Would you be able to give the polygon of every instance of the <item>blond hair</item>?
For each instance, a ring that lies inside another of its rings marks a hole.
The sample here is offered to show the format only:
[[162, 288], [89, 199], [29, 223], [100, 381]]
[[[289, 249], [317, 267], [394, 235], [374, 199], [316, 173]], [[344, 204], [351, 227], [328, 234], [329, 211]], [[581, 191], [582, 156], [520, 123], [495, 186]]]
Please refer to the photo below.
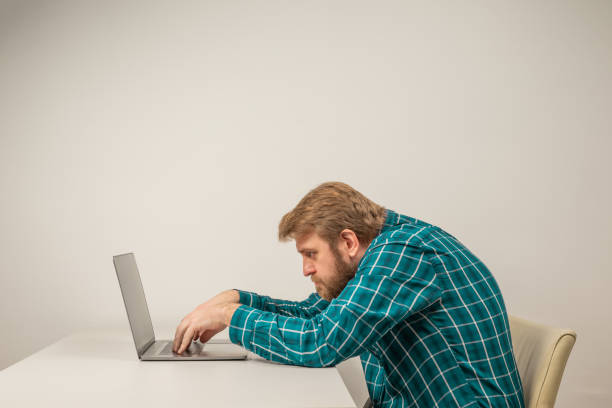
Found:
[[386, 217], [386, 212], [385, 208], [375, 203], [347, 184], [340, 182], [326, 182], [309, 191], [300, 201], [295, 208], [283, 216], [279, 224], [279, 241], [286, 241], [315, 231], [319, 236], [328, 242], [333, 249], [339, 237], [342, 230], [347, 229], [353, 230], [361, 243], [368, 244], [379, 234]]

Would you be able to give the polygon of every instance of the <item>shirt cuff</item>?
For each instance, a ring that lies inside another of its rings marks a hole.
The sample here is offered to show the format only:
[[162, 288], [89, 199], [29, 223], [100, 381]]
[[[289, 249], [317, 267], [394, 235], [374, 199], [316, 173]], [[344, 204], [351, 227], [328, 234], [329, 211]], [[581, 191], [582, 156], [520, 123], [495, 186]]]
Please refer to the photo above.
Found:
[[236, 290], [239, 294], [239, 303], [259, 309], [262, 303], [259, 295], [253, 292], [245, 291], [237, 289], [233, 289]]
[[248, 349], [250, 348], [251, 342], [254, 334], [255, 324], [257, 317], [261, 312], [250, 306], [243, 304], [234, 311], [229, 327], [229, 333], [230, 341], [235, 344], [240, 345]]

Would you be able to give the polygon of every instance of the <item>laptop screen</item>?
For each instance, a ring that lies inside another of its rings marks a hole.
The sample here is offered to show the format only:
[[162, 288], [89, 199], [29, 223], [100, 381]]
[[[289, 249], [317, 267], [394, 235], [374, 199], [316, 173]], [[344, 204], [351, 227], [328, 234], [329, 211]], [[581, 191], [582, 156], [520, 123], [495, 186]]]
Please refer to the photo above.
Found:
[[144, 292], [133, 252], [128, 254], [118, 255], [113, 257], [113, 261], [119, 282], [133, 336], [139, 358], [144, 352], [147, 346], [155, 340], [153, 327], [146, 301]]

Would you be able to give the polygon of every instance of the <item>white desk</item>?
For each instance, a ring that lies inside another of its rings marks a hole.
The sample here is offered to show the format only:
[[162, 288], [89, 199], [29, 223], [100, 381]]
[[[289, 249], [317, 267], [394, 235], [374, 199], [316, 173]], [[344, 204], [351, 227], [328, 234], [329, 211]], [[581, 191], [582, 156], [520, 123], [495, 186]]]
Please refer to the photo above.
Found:
[[101, 331], [79, 333], [65, 338], [0, 372], [0, 407], [125, 407], [272, 407], [355, 407], [336, 368], [311, 368], [283, 365], [269, 362], [251, 353], [246, 361], [182, 361], [140, 362], [137, 358], [131, 334], [125, 331]]

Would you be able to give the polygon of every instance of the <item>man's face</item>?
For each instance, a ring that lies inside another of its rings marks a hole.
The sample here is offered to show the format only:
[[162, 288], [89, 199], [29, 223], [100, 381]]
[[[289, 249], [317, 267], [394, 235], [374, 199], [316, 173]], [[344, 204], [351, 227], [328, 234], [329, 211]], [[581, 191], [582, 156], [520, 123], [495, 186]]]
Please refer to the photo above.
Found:
[[353, 278], [357, 269], [357, 263], [351, 263], [346, 256], [344, 256], [338, 248], [333, 248], [315, 232], [296, 238], [296, 248], [303, 258], [303, 273], [305, 277], [309, 277], [314, 284], [317, 292], [321, 297], [329, 301], [337, 297], [344, 288], [349, 280]]

